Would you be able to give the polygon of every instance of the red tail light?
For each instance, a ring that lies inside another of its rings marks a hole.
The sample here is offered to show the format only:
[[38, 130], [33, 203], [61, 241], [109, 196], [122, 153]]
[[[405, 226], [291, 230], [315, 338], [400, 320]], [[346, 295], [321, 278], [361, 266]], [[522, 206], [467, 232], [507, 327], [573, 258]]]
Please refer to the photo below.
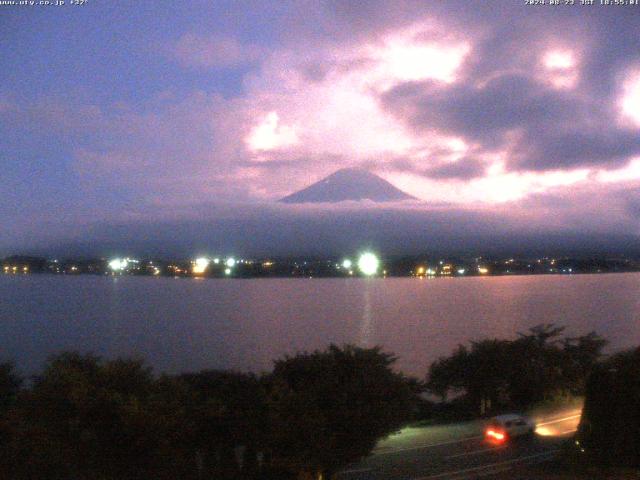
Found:
[[501, 432], [492, 429], [488, 429], [485, 433], [486, 437], [487, 437], [496, 441], [501, 442], [505, 440], [505, 434]]

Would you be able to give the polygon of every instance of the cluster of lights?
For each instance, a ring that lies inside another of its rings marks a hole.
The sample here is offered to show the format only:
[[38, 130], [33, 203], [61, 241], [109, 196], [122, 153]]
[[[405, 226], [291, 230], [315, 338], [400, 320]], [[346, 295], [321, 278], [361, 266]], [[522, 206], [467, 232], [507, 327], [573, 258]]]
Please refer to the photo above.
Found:
[[117, 258], [110, 261], [109, 264], [110, 269], [114, 271], [121, 271], [126, 269], [129, 263], [129, 259], [126, 258], [124, 259]]
[[353, 263], [351, 259], [345, 258], [340, 265], [336, 264], [336, 266], [338, 269], [342, 268], [346, 270], [349, 275], [353, 275], [353, 271], [352, 266], [353, 268]]
[[[108, 264], [109, 268], [114, 272], [121, 272], [129, 268], [133, 265], [140, 264], [139, 260], [133, 259], [128, 257], [124, 258], [116, 258], [109, 261]], [[74, 266], [70, 269], [77, 272], [78, 268]]]
[[437, 273], [436, 269], [429, 267], [428, 267], [421, 266], [416, 269], [416, 275], [420, 277], [427, 276], [435, 276]]
[[[238, 261], [233, 257], [229, 257], [225, 259], [222, 259], [218, 257], [211, 259], [207, 257], [199, 257], [192, 261], [191, 272], [195, 275], [201, 275], [206, 273], [211, 264], [218, 265], [222, 264], [224, 267], [224, 275], [231, 275], [233, 268], [239, 263], [250, 263], [247, 261], [242, 260]], [[266, 262], [265, 265], [268, 266], [273, 265], [273, 262]]]
[[[164, 272], [177, 276], [190, 274], [203, 276], [211, 274], [232, 276], [234, 269], [240, 268], [244, 265], [259, 265], [265, 268], [272, 267], [277, 263], [270, 259], [258, 260], [222, 256], [218, 257], [201, 256], [185, 263], [157, 266], [151, 261], [144, 261], [145, 267], [140, 271], [140, 261], [129, 257], [113, 258], [107, 261], [108, 269], [114, 274], [133, 273], [137, 271], [154, 275], [160, 275]], [[427, 266], [428, 260], [423, 260], [408, 273], [412, 276], [419, 277], [479, 275], [486, 276], [494, 273], [494, 265], [503, 264], [507, 266], [520, 263], [513, 258], [497, 261], [493, 265], [480, 257], [476, 257], [475, 265], [457, 266], [453, 263], [446, 263], [447, 259], [431, 262], [433, 267]], [[382, 262], [373, 252], [364, 252], [357, 258], [344, 258], [335, 264], [331, 261], [322, 262], [346, 275], [374, 276], [380, 274], [386, 277], [387, 271], [382, 269]], [[103, 266], [90, 265], [83, 267], [72, 265], [61, 266], [58, 259], [51, 259], [47, 269], [57, 273], [77, 273], [102, 271]], [[541, 266], [545, 264], [554, 267], [543, 269], [549, 272], [574, 273], [575, 267], [568, 267], [555, 258], [544, 257], [535, 261]], [[11, 265], [3, 264], [1, 272], [8, 273], [28, 273], [32, 270], [26, 265]], [[529, 269], [537, 267], [532, 263], [523, 263]], [[502, 269], [497, 267], [496, 274], [503, 273]], [[300, 265], [294, 261], [295, 269]], [[308, 261], [300, 263], [306, 266]], [[506, 273], [512, 273], [507, 268]], [[284, 273], [281, 269], [277, 273]]]
[[[144, 261], [146, 266], [142, 271], [156, 276], [162, 274], [163, 270], [174, 275], [185, 275], [204, 276], [210, 273], [223, 274], [227, 276], [233, 275], [234, 269], [247, 265], [257, 264], [265, 268], [274, 266], [276, 262], [269, 260], [258, 261], [241, 258], [229, 257], [203, 257], [192, 259], [187, 265], [168, 265], [160, 268], [151, 261]], [[448, 263], [444, 260], [436, 261], [434, 267], [430, 267], [425, 263], [417, 265], [409, 274], [416, 277], [453, 276], [462, 276], [476, 273], [482, 276], [490, 275], [493, 269], [491, 265], [481, 261], [483, 257], [479, 257], [475, 259], [476, 266], [456, 267], [455, 263]], [[334, 264], [328, 261], [326, 263], [347, 275], [374, 276], [380, 274], [386, 277], [387, 271], [381, 269], [382, 265], [380, 260], [373, 252], [363, 252], [357, 259], [344, 257], [340, 262]], [[111, 259], [106, 263], [113, 274], [131, 273], [140, 270], [140, 261], [128, 257]], [[557, 268], [548, 268], [549, 272], [573, 273], [574, 268], [559, 265], [556, 259], [546, 257], [537, 260], [538, 264], [547, 263], [551, 265], [558, 265]], [[5, 274], [14, 273], [30, 273], [30, 267], [25, 265], [10, 265], [4, 264], [2, 268]], [[75, 265], [67, 266], [63, 268], [65, 273], [81, 273], [82, 268]], [[58, 266], [59, 260], [50, 260], [55, 266], [49, 265], [49, 270], [60, 273], [62, 269]], [[501, 264], [510, 265], [517, 262], [513, 257], [499, 262]], [[88, 272], [97, 271], [99, 267], [89, 266]], [[527, 268], [532, 268], [533, 264], [527, 264]], [[308, 265], [305, 260], [302, 265]], [[510, 274], [510, 269], [505, 271]], [[298, 263], [295, 263], [297, 269]]]
[[[199, 257], [191, 262], [191, 272], [195, 275], [204, 275], [212, 264], [224, 266], [223, 273], [228, 276], [232, 274], [234, 268], [240, 263], [253, 263], [253, 262], [241, 259], [237, 260], [233, 257], [222, 258], [218, 257], [213, 258], [203, 257]], [[356, 267], [361, 274], [365, 276], [373, 276], [379, 273], [381, 264], [379, 259], [373, 252], [365, 252], [361, 254], [356, 263]], [[114, 272], [121, 272], [127, 270], [131, 265], [140, 262], [129, 258], [115, 258], [108, 262], [109, 268]], [[415, 275], [420, 277], [427, 276], [436, 276], [438, 273], [438, 269], [426, 266], [420, 266], [416, 268]], [[354, 263], [350, 258], [346, 258], [339, 264], [335, 264], [338, 269], [343, 269], [350, 275], [354, 275]], [[445, 265], [443, 261], [439, 262], [442, 275], [451, 275], [453, 266], [449, 264]], [[482, 266], [477, 266], [478, 274], [485, 275], [489, 273], [489, 268]], [[464, 275], [466, 271], [465, 267], [454, 270], [459, 275]], [[271, 266], [275, 263], [271, 261], [264, 261], [261, 266], [267, 267]], [[162, 271], [157, 267], [153, 267], [153, 275], [159, 275]], [[174, 268], [174, 273], [182, 272], [177, 267], [169, 266]], [[8, 272], [10, 269], [5, 266], [3, 271]], [[512, 263], [513, 259], [506, 261]], [[386, 270], [382, 273], [386, 275]], [[17, 269], [13, 268], [14, 273]], [[571, 268], [567, 271], [571, 272]]]
[[4, 266], [3, 271], [4, 269], [4, 273], [17, 273], [19, 270], [23, 273], [28, 273], [29, 268], [26, 266], [19, 267], [19, 266], [14, 265], [12, 266]]
[[[363, 252], [355, 263], [349, 258], [344, 258], [341, 263], [335, 265], [337, 269], [344, 269], [345, 273], [353, 275], [356, 267], [362, 276], [373, 276], [379, 273], [381, 263], [378, 257], [372, 252]], [[198, 257], [191, 262], [191, 273], [195, 275], [204, 275], [212, 264], [223, 266], [224, 275], [231, 275], [235, 267], [242, 263], [251, 265], [253, 261], [231, 257], [223, 258]], [[415, 275], [419, 277], [442, 275], [450, 275], [454, 272], [458, 275], [464, 275], [468, 272], [466, 268], [454, 269], [453, 265], [439, 261], [439, 266], [435, 268], [422, 265], [416, 267]], [[126, 257], [124, 258], [114, 258], [108, 262], [108, 266], [114, 273], [126, 271], [140, 261]], [[477, 272], [481, 275], [486, 275], [491, 272], [486, 266], [478, 265]], [[160, 268], [153, 266], [153, 262], [149, 262], [153, 275], [161, 275]], [[4, 266], [4, 273], [16, 272], [19, 267], [11, 266]], [[171, 264], [168, 268], [176, 273], [183, 273], [181, 269]], [[273, 261], [268, 260], [261, 263], [262, 267], [270, 267], [274, 265]], [[562, 273], [573, 273], [571, 268], [562, 269]], [[508, 259], [505, 264], [513, 263], [515, 259]], [[27, 272], [29, 267], [24, 267], [22, 271]], [[555, 264], [555, 259], [551, 259], [551, 264]], [[78, 269], [72, 266], [72, 272]], [[388, 272], [383, 271], [383, 276]]]
[[234, 268], [236, 264], [236, 262], [235, 258], [231, 257], [230, 257], [226, 259], [225, 263], [226, 267], [224, 271], [225, 275], [229, 276], [232, 272], [232, 268]]
[[438, 266], [432, 267], [421, 265], [417, 266], [414, 274], [413, 270], [411, 273], [420, 278], [427, 276], [431, 277], [436, 276], [450, 276], [456, 274], [461, 276], [466, 274], [466, 268], [460, 268], [454, 269], [454, 265], [449, 263], [445, 264], [443, 260], [438, 261]]
[[[357, 268], [364, 276], [372, 276], [377, 273], [380, 265], [380, 261], [376, 255], [370, 252], [364, 252], [359, 258], [357, 262]], [[340, 264], [336, 264], [336, 269], [343, 269], [350, 275], [354, 275], [353, 262], [350, 258], [345, 258]]]

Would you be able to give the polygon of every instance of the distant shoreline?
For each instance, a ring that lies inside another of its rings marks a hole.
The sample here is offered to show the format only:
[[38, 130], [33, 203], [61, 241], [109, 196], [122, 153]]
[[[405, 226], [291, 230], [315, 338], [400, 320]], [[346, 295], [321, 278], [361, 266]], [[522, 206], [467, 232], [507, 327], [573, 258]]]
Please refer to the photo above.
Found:
[[569, 275], [591, 273], [596, 274], [640, 271], [640, 260], [624, 257], [595, 257], [587, 258], [555, 257], [524, 258], [444, 257], [415, 256], [411, 257], [384, 257], [373, 251], [362, 251], [338, 258], [330, 257], [321, 259], [303, 258], [254, 258], [230, 256], [202, 256], [191, 259], [177, 259], [161, 260], [150, 258], [120, 257], [85, 259], [72, 258], [62, 259], [16, 255], [0, 260], [0, 273], [8, 275], [41, 274], [73, 275], [179, 277], [215, 278], [399, 278], [476, 277], [532, 275]]
[[415, 279], [419, 281], [463, 279], [476, 278], [531, 277], [535, 276], [564, 277], [594, 275], [610, 275], [640, 273], [640, 269], [623, 271], [580, 272], [564, 273], [501, 273], [481, 275], [429, 276], [393, 275], [355, 276], [320, 276], [284, 275], [228, 276], [230, 277], [211, 276], [177, 275], [178, 276], [164, 275], [110, 274], [88, 273], [59, 273], [45, 272], [6, 274], [0, 273], [0, 277], [18, 277], [22, 278], [33, 276], [73, 278], [77, 277], [112, 278], [146, 278], [202, 281], [207, 280], [263, 280], [278, 279], [301, 280], [367, 280]]

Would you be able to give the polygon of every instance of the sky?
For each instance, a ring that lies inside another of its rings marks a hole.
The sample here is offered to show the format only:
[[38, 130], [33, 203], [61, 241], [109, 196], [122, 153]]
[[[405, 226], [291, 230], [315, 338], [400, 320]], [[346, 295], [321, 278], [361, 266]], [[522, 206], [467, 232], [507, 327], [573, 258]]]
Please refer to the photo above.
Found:
[[[0, 5], [0, 249], [2, 253], [82, 239], [100, 239], [117, 251], [133, 240], [161, 238], [158, 232], [174, 232], [161, 241], [192, 248], [269, 248], [269, 243], [299, 245], [310, 221], [330, 237], [346, 231], [343, 246], [366, 242], [368, 232], [391, 243], [400, 225], [425, 224], [412, 230], [414, 244], [455, 223], [455, 238], [472, 238], [499, 229], [502, 235], [556, 233], [638, 236], [640, 213], [640, 6], [526, 5], [524, 0], [415, 2], [409, 1], [156, 1], [112, 2], [89, 0], [83, 5]], [[345, 167], [366, 168], [422, 201], [409, 207], [364, 205], [298, 207], [276, 204], [276, 200]], [[353, 214], [362, 220], [355, 231], [347, 228]], [[246, 243], [247, 227], [257, 241]], [[189, 243], [180, 238], [181, 233], [199, 240]]]

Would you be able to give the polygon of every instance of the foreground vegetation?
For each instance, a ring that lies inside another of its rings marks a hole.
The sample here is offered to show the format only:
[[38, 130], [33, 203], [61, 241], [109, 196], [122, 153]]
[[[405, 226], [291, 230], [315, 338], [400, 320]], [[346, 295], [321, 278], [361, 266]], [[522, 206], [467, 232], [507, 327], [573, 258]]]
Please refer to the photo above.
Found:
[[461, 344], [451, 356], [439, 359], [431, 365], [426, 384], [428, 390], [450, 404], [457, 415], [488, 414], [506, 409], [525, 409], [540, 402], [556, 400], [562, 398], [583, 395], [588, 377], [601, 358], [606, 341], [594, 332], [578, 337], [562, 337], [564, 328], [548, 324], [534, 327], [514, 340], [488, 339], [471, 343], [470, 347]]
[[637, 479], [640, 466], [640, 347], [621, 352], [597, 364], [587, 382], [585, 400], [580, 424], [576, 435], [566, 442], [559, 455], [550, 463], [523, 466], [499, 478], [525, 478], [533, 480], [563, 480], [567, 479], [589, 480], [593, 479], [624, 480]]
[[586, 457], [591, 463], [608, 467], [617, 467], [640, 468], [640, 347], [615, 355], [598, 365], [590, 377], [586, 387], [586, 395], [582, 418], [575, 441], [572, 446], [579, 463]]
[[369, 453], [378, 439], [396, 430], [411, 417], [417, 398], [417, 383], [392, 370], [393, 357], [377, 348], [331, 347], [324, 351], [288, 357], [275, 362], [273, 372], [262, 377], [238, 373], [211, 371], [155, 378], [143, 362], [135, 360], [104, 361], [92, 355], [64, 353], [51, 358], [40, 375], [26, 388], [9, 363], [0, 368], [0, 479], [92, 479], [311, 478], [328, 477], [337, 469]]
[[[128, 359], [103, 360], [92, 355], [67, 352], [51, 357], [40, 374], [28, 381], [19, 377], [12, 363], [0, 364], [0, 478], [19, 480], [37, 478], [73, 480], [189, 479], [327, 478], [344, 466], [370, 453], [377, 442], [412, 420], [448, 416], [455, 418], [492, 414], [511, 408], [525, 409], [537, 403], [586, 393], [585, 410], [577, 441], [570, 452], [580, 464], [586, 456], [598, 464], [640, 465], [638, 434], [640, 427], [640, 349], [602, 360], [603, 339], [594, 333], [574, 338], [562, 337], [562, 328], [543, 324], [512, 340], [489, 339], [459, 347], [452, 355], [433, 362], [424, 383], [393, 370], [394, 356], [377, 348], [335, 347], [276, 360], [272, 372], [262, 375], [217, 371], [155, 376], [142, 360]], [[423, 392], [440, 395], [442, 402], [430, 403], [420, 397]]]
[[[584, 406], [577, 434], [567, 445], [557, 462], [558, 478], [630, 478], [627, 471], [640, 467], [640, 347], [605, 358], [602, 351], [607, 342], [594, 332], [578, 337], [562, 337], [563, 328], [552, 325], [538, 325], [514, 340], [489, 339], [471, 343], [470, 347], [460, 346], [451, 356], [442, 358], [432, 364], [427, 378], [426, 387], [431, 393], [439, 395], [457, 418], [467, 415], [490, 414], [509, 409], [525, 410], [537, 404], [584, 396]], [[522, 477], [533, 478], [548, 478], [528, 473]]]

